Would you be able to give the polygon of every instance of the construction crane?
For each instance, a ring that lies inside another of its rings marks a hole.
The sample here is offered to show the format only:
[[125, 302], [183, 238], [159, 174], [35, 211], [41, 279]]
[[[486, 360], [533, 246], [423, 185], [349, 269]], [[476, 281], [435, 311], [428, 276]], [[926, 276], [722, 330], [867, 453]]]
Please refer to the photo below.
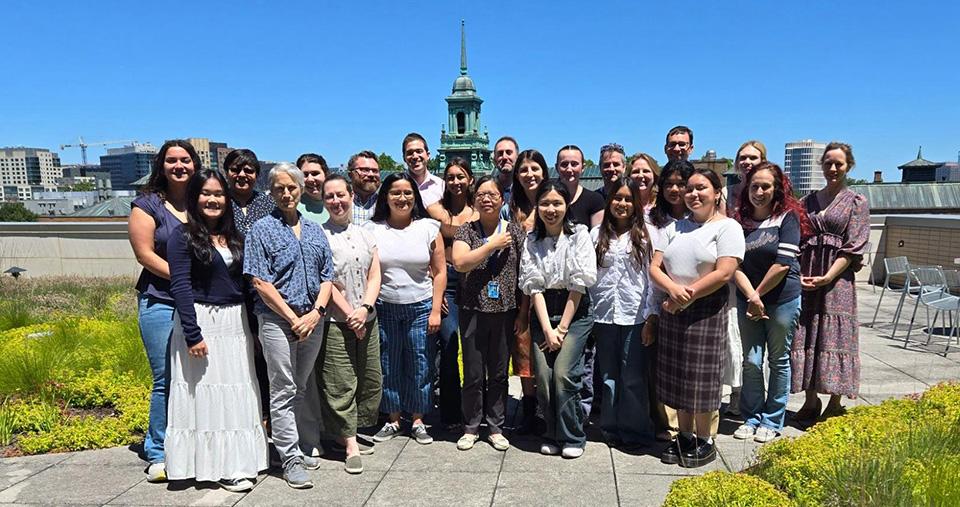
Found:
[[63, 150], [66, 148], [79, 147], [81, 150], [82, 163], [84, 166], [88, 165], [87, 156], [87, 148], [91, 146], [103, 146], [119, 144], [125, 144], [138, 143], [135, 140], [131, 141], [123, 140], [99, 142], [86, 143], [80, 135], [78, 144], [61, 144], [59, 149]]

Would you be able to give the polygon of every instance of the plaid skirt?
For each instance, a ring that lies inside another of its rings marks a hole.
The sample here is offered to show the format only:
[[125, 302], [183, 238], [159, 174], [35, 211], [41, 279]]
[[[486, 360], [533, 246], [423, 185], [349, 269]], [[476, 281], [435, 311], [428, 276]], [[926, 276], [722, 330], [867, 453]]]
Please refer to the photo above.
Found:
[[698, 300], [686, 309], [674, 315], [661, 311], [658, 338], [656, 390], [659, 399], [663, 404], [675, 409], [695, 413], [703, 413], [718, 410], [721, 404], [722, 374], [725, 366], [728, 335], [727, 330], [727, 311], [728, 292], [725, 286], [710, 295]]

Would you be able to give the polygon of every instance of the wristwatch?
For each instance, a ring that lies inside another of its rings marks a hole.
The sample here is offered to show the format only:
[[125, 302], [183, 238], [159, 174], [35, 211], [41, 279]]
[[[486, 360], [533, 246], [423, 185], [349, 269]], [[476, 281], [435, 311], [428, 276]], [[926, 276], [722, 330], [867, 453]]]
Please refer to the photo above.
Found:
[[372, 314], [374, 312], [374, 308], [370, 305], [365, 303], [360, 305], [360, 306], [368, 311], [368, 314]]
[[317, 306], [319, 307], [314, 307], [313, 310], [316, 310], [321, 317], [325, 316], [326, 312], [326, 310], [324, 306]]

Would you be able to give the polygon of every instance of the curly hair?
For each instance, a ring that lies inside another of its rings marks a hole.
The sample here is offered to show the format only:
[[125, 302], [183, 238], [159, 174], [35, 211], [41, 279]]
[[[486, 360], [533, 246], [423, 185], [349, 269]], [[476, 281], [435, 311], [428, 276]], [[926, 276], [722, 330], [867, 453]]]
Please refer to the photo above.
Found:
[[792, 187], [790, 180], [778, 165], [768, 161], [764, 161], [751, 168], [746, 174], [737, 201], [734, 217], [739, 223], [744, 224], [745, 220], [751, 220], [755, 209], [749, 198], [750, 190], [750, 181], [757, 172], [764, 170], [771, 172], [774, 180], [774, 193], [772, 201], [771, 216], [778, 216], [785, 213], [793, 212], [800, 223], [801, 237], [806, 238], [812, 235], [812, 225], [802, 203], [793, 196]]

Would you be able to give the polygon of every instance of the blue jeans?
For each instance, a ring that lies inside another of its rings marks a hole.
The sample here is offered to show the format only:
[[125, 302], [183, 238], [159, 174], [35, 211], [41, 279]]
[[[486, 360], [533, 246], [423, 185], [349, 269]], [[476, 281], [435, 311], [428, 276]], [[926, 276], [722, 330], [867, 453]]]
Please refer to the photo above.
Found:
[[[766, 305], [765, 310], [770, 319], [755, 321], [748, 319], [746, 315], [747, 303], [739, 298], [737, 302], [739, 326], [744, 353], [743, 370], [743, 381], [740, 400], [740, 410], [746, 424], [754, 427], [762, 426], [779, 432], [783, 427], [791, 380], [790, 353], [794, 332], [799, 318], [801, 297], [778, 305]], [[767, 392], [764, 397], [763, 362], [765, 347], [768, 356], [769, 376]]]
[[167, 397], [170, 336], [173, 328], [175, 307], [170, 303], [142, 295], [138, 295], [138, 320], [141, 336], [152, 373], [153, 381], [150, 401], [149, 422], [144, 444], [144, 452], [149, 463], [165, 462], [164, 443], [167, 415]]
[[458, 361], [460, 343], [459, 318], [459, 309], [455, 300], [460, 274], [448, 265], [448, 281], [444, 296], [448, 309], [448, 313], [442, 317], [439, 331], [436, 337], [436, 345], [437, 349], [436, 362], [437, 373], [436, 386], [439, 392], [438, 403], [441, 421], [445, 425], [456, 424], [462, 421], [460, 367]]
[[596, 367], [601, 379], [600, 420], [601, 429], [606, 435], [614, 437], [626, 444], [638, 444], [652, 441], [654, 436], [653, 422], [649, 413], [650, 401], [647, 380], [652, 365], [653, 351], [642, 344], [641, 337], [642, 324], [626, 326], [612, 324], [594, 323], [594, 334], [596, 341]]
[[428, 318], [432, 308], [432, 299], [427, 299], [421, 302], [406, 304], [394, 304], [378, 300], [376, 307], [380, 332], [381, 348], [381, 362], [383, 378], [383, 392], [380, 408], [383, 413], [406, 412], [412, 414], [428, 414], [432, 407], [432, 384], [434, 368], [435, 346], [435, 337], [427, 335]]

